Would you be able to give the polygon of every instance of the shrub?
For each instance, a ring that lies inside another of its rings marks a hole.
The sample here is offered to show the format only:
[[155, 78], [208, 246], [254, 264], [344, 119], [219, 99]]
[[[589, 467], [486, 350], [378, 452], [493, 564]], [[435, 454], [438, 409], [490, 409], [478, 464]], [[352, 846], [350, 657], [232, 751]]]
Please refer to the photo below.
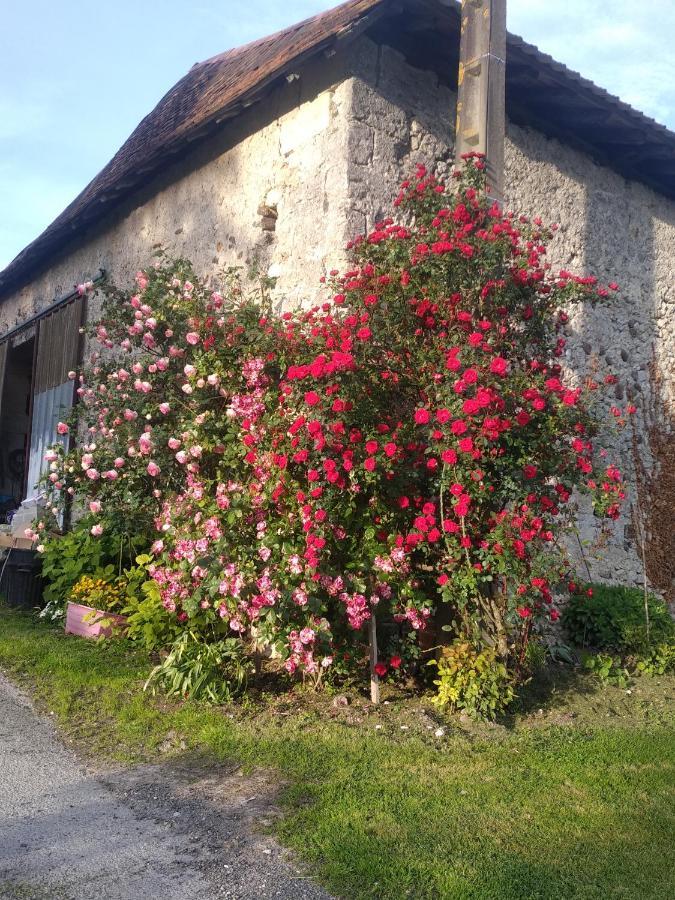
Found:
[[664, 675], [668, 673], [675, 672], [675, 639], [671, 639], [670, 641], [658, 644], [644, 654], [642, 658], [638, 660], [635, 667], [637, 672], [651, 676]]
[[599, 653], [596, 655], [590, 655], [584, 661], [584, 668], [596, 675], [603, 684], [613, 684], [619, 687], [625, 687], [629, 682], [629, 674], [619, 657], [615, 657], [606, 653]]
[[136, 557], [135, 566], [125, 571], [126, 589], [125, 603], [122, 612], [127, 621], [126, 632], [128, 638], [141, 644], [149, 651], [155, 651], [171, 645], [182, 631], [181, 625], [174, 617], [168, 616], [162, 602], [161, 593], [157, 582], [150, 577], [148, 570], [153, 558], [147, 554], [142, 554]]
[[[448, 603], [456, 632], [471, 644], [492, 646], [507, 671], [515, 673], [538, 623], [557, 617], [551, 588], [566, 567], [554, 540], [574, 511], [569, 503], [574, 486], [592, 494], [598, 514], [616, 518], [623, 493], [620, 472], [594, 451], [594, 392], [602, 386], [591, 378], [578, 387], [566, 384], [560, 363], [569, 304], [603, 302], [616, 287], [600, 288], [594, 279], [551, 270], [544, 255], [553, 230], [492, 206], [484, 190], [484, 162], [469, 157], [457, 188], [441, 184], [421, 167], [394, 202], [406, 224], [388, 218], [352, 243], [352, 269], [331, 279], [327, 301], [311, 309], [274, 313], [266, 296], [248, 295], [234, 279], [215, 292], [198, 279], [187, 260], [165, 260], [138, 275], [131, 294], [110, 288], [94, 335], [100, 346], [79, 381], [78, 425], [88, 440], [65, 457], [61, 448], [48, 451], [55, 508], [69, 498], [92, 509], [91, 534], [104, 539], [121, 509], [145, 537], [154, 528], [152, 575], [171, 624], [221, 647], [239, 641], [240, 653], [281, 656], [288, 671], [318, 681], [334, 660], [336, 648], [352, 647], [351, 659], [364, 660], [368, 622], [394, 619], [408, 635], [424, 630], [438, 604]], [[186, 637], [179, 655], [197, 652]]]
[[563, 623], [570, 637], [578, 646], [613, 651], [623, 655], [644, 653], [651, 648], [675, 636], [675, 624], [666, 604], [656, 596], [649, 594], [647, 598], [648, 619], [645, 610], [645, 596], [642, 590], [625, 586], [596, 584], [583, 586], [571, 585], [572, 590], [563, 614]]
[[478, 718], [493, 719], [507, 708], [515, 696], [509, 673], [493, 649], [478, 649], [467, 642], [458, 642], [443, 650], [438, 660], [433, 660], [430, 664], [438, 668], [438, 678], [433, 681], [438, 688], [437, 694], [432, 701], [441, 706], [449, 706], [452, 711], [461, 709]]
[[54, 533], [41, 533], [40, 538], [41, 542], [38, 548], [41, 552], [42, 573], [45, 583], [44, 594], [45, 606], [41, 614], [52, 619], [61, 618], [65, 613], [65, 607], [76, 585], [83, 577], [100, 578], [110, 581], [115, 572], [120, 573], [122, 565], [129, 557], [136, 539], [125, 532], [121, 533], [113, 526], [100, 537], [91, 534], [92, 520], [85, 516], [73, 529], [62, 535]]
[[69, 599], [74, 602], [106, 612], [119, 613], [123, 605], [125, 586], [123, 580], [114, 578], [114, 569], [110, 566], [93, 576], [83, 575], [72, 588]]
[[166, 657], [151, 673], [144, 689], [157, 684], [169, 695], [184, 699], [203, 700], [218, 704], [228, 702], [245, 688], [250, 663], [243, 658], [241, 643], [235, 637], [204, 644], [193, 632], [187, 631], [179, 636]]

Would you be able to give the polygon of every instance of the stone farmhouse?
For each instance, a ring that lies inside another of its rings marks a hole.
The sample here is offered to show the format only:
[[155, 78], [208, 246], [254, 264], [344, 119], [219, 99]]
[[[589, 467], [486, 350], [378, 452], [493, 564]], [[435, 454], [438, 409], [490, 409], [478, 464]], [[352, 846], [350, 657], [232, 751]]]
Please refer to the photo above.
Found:
[[[270, 36], [194, 65], [139, 125], [112, 160], [51, 225], [0, 274], [0, 496], [32, 501], [45, 447], [56, 439], [55, 422], [74, 398], [68, 375], [86, 351], [78, 330], [88, 311], [74, 286], [105, 273], [119, 286], [129, 286], [136, 270], [150, 263], [155, 244], [191, 259], [200, 273], [216, 281], [226, 267], [253, 264], [276, 279], [275, 295], [286, 304], [309, 302], [320, 293], [319, 277], [345, 263], [344, 245], [387, 213], [400, 180], [420, 161], [441, 172], [452, 162], [459, 44], [459, 3], [454, 0], [350, 0], [339, 7]], [[552, 264], [619, 282], [622, 291], [611, 307], [571, 314], [566, 365], [580, 376], [601, 364], [617, 373], [616, 405], [636, 404], [635, 431], [629, 427], [606, 439], [633, 475], [631, 510], [616, 525], [597, 561], [591, 546], [583, 552], [595, 578], [639, 583], [644, 555], [650, 580], [667, 593], [675, 573], [671, 504], [675, 494], [674, 454], [669, 432], [675, 388], [675, 134], [511, 34], [507, 39], [505, 195], [507, 207], [561, 224], [553, 249]], [[591, 514], [581, 510], [581, 541], [595, 541], [599, 528]]]

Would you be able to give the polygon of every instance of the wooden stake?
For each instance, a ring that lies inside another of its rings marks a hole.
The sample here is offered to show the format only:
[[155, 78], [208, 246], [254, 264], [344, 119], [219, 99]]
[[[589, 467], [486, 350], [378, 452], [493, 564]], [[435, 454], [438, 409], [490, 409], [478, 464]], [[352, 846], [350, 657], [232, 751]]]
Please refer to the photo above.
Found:
[[373, 612], [369, 621], [370, 666], [370, 676], [371, 702], [376, 705], [380, 703], [380, 689], [379, 678], [375, 670], [378, 660], [377, 636], [376, 627], [376, 618]]
[[474, 151], [486, 154], [489, 195], [501, 205], [503, 201], [504, 181], [505, 102], [506, 14], [506, 0], [462, 0], [460, 52], [455, 144], [456, 164], [459, 169], [462, 165], [461, 155]]

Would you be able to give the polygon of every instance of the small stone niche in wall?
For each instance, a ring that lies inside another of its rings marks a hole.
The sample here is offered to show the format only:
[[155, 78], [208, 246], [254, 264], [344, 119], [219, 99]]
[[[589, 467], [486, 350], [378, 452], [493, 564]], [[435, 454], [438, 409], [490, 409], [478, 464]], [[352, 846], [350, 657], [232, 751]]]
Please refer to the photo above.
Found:
[[278, 212], [276, 204], [271, 204], [261, 203], [257, 211], [261, 218], [260, 224], [263, 232], [273, 233], [276, 229], [276, 224], [278, 216]]

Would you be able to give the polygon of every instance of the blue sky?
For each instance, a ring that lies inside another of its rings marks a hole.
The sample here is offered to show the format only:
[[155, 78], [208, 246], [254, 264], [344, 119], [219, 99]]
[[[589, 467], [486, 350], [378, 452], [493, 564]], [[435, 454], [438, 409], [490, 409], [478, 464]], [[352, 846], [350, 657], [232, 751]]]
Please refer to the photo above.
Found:
[[[45, 228], [108, 161], [138, 123], [194, 62], [264, 35], [335, 5], [331, 0], [236, 0], [116, 0], [108, 5], [89, 0], [10, 2], [3, 8], [0, 41], [0, 269]], [[675, 28], [675, 0], [607, 0], [602, 4], [583, 0], [508, 0], [509, 29], [651, 116], [675, 130], [675, 51], [671, 48]]]

